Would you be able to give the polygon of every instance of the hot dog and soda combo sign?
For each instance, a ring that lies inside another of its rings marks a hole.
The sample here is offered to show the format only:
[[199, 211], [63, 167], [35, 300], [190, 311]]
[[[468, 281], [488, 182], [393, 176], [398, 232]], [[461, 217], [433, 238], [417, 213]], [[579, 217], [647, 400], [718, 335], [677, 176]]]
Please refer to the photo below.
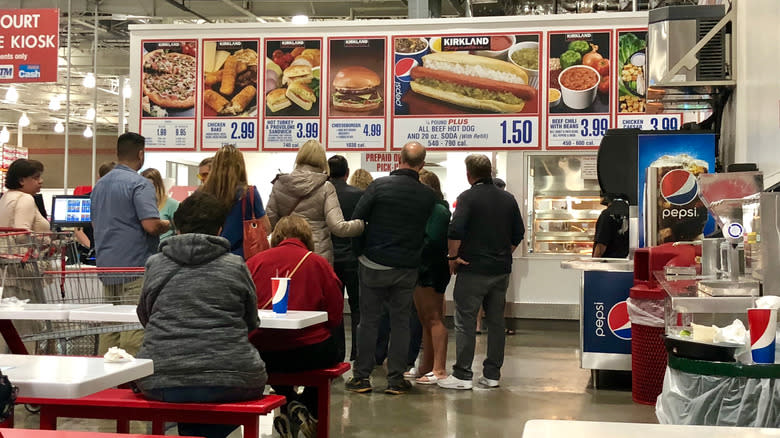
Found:
[[[601, 29], [467, 34], [431, 34], [298, 36], [248, 39], [221, 38], [142, 40], [140, 127], [150, 149], [212, 150], [229, 143], [245, 150], [295, 150], [308, 140], [319, 140], [331, 151], [383, 151], [397, 149], [411, 140], [436, 150], [516, 150], [597, 148], [606, 131], [617, 124], [646, 129], [668, 129], [679, 124], [679, 115], [645, 115], [646, 29]], [[0, 15], [0, 23], [34, 23], [23, 18], [4, 20]]]

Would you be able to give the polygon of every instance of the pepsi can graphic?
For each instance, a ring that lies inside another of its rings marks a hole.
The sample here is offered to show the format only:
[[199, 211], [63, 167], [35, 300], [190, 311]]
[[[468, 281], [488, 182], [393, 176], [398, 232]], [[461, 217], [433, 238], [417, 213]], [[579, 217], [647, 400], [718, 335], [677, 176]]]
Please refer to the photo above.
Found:
[[773, 364], [775, 361], [775, 353], [777, 318], [777, 310], [773, 309], [748, 309], [748, 317], [751, 345], [751, 353], [753, 361], [758, 364]]
[[402, 101], [404, 96], [410, 89], [411, 77], [411, 70], [416, 67], [422, 65], [422, 57], [429, 52], [429, 43], [425, 38], [409, 37], [396, 37], [394, 40], [394, 106], [396, 115], [408, 115], [409, 111], [408, 105]]
[[290, 285], [290, 278], [280, 277], [271, 277], [272, 286], [271, 290], [272, 294], [272, 308], [274, 313], [283, 314], [287, 314]]

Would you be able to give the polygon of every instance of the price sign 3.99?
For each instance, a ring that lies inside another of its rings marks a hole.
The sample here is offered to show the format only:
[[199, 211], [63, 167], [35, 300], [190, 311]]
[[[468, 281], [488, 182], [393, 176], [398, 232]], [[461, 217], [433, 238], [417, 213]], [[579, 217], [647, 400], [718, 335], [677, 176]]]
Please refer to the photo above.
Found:
[[680, 129], [682, 122], [682, 114], [619, 114], [617, 117], [618, 128], [649, 130], [676, 130]]
[[548, 116], [548, 146], [553, 147], [579, 148], [598, 147], [602, 138], [610, 127], [610, 117], [607, 115], [592, 115], [556, 114]]

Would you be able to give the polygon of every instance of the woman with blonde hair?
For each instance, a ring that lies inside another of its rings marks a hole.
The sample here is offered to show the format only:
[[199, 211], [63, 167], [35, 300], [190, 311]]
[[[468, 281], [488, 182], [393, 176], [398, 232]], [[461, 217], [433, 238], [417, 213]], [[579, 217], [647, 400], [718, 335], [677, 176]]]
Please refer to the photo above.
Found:
[[[221, 232], [219, 236], [227, 238], [231, 245], [231, 253], [243, 256], [243, 221], [252, 218], [251, 203], [254, 208], [254, 217], [261, 220], [265, 229], [266, 233], [270, 234], [271, 226], [258, 191], [255, 186], [249, 186], [243, 154], [234, 145], [225, 145], [214, 155], [208, 178], [200, 190], [213, 195], [219, 200], [222, 205], [229, 209], [229, 213]], [[246, 201], [246, 218], [242, 214], [242, 205]], [[251, 193], [251, 197], [247, 196]]]
[[356, 169], [353, 173], [349, 181], [349, 185], [359, 188], [360, 190], [364, 190], [373, 182], [373, 178], [369, 172], [363, 169]]
[[364, 225], [362, 220], [345, 221], [335, 188], [328, 180], [329, 167], [324, 149], [317, 140], [309, 140], [301, 146], [296, 157], [294, 170], [289, 174], [279, 174], [274, 181], [267, 208], [269, 220], [274, 227], [281, 217], [293, 215], [304, 217], [311, 227], [314, 241], [314, 252], [322, 256], [332, 265], [333, 261], [333, 248], [331, 240], [331, 233], [339, 237], [354, 237], [363, 233]]
[[141, 173], [142, 176], [150, 180], [154, 186], [158, 209], [160, 213], [160, 219], [170, 221], [171, 225], [170, 230], [164, 233], [159, 236], [160, 242], [175, 234], [175, 225], [173, 219], [174, 214], [179, 206], [179, 202], [172, 198], [168, 197], [160, 172], [154, 168], [148, 168]]

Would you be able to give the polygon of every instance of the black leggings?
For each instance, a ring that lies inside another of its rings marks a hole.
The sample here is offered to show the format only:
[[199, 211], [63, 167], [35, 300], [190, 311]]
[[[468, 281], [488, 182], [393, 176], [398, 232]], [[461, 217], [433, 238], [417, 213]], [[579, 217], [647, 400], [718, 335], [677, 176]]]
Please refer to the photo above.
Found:
[[[323, 342], [291, 350], [271, 351], [260, 351], [260, 355], [264, 362], [268, 373], [293, 373], [320, 369], [333, 367], [343, 359], [339, 357], [339, 349], [332, 335]], [[318, 390], [313, 387], [306, 387], [300, 397], [294, 390], [292, 386], [271, 385], [275, 392], [286, 397], [288, 402], [298, 401], [308, 408], [312, 415], [317, 419], [317, 406]]]

